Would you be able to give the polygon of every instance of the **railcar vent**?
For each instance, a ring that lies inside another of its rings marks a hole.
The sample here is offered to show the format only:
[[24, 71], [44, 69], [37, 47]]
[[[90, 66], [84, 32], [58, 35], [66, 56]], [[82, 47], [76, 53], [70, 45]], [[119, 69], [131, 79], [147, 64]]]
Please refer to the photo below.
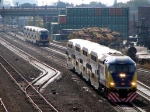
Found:
[[116, 52], [114, 53], [109, 52], [108, 54], [112, 56], [122, 56], [124, 55]]

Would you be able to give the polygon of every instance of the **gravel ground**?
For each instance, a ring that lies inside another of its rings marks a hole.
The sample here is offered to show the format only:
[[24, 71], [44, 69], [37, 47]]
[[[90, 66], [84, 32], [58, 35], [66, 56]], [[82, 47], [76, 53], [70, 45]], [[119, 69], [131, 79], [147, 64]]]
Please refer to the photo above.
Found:
[[[17, 44], [14, 41], [10, 42], [25, 51], [34, 56], [38, 59], [42, 61], [55, 68], [61, 72], [61, 77], [60, 77], [48, 86], [46, 87], [44, 92], [42, 94], [58, 109], [62, 112], [69, 112], [73, 111], [82, 112], [115, 112], [115, 111], [108, 102], [101, 94], [97, 92], [91, 87], [82, 79], [74, 73], [61, 66], [46, 58], [44, 54], [48, 54], [44, 51], [41, 52], [45, 53], [42, 55], [30, 49], [26, 48], [21, 45]], [[1, 45], [0, 46], [0, 55], [2, 55], [7, 58], [10, 62], [14, 64], [17, 69], [18, 67], [20, 71], [25, 75], [27, 79], [31, 81], [30, 77], [37, 77], [40, 73], [40, 71], [36, 69], [27, 62], [25, 61], [21, 58], [11, 52]], [[11, 82], [14, 84], [9, 84], [11, 85], [9, 89], [5, 88], [5, 85], [1, 87], [3, 87], [3, 88], [0, 92], [0, 97], [2, 97], [1, 94], [5, 94], [5, 91], [11, 91], [11, 88], [14, 94], [15, 95], [9, 95], [14, 97], [14, 98], [18, 96], [18, 94], [23, 97], [21, 100], [21, 98], [16, 101], [10, 103], [8, 102], [4, 102], [8, 104], [6, 105], [11, 105], [11, 103], [18, 105], [18, 110], [17, 111], [20, 112], [19, 108], [20, 109], [22, 109], [21, 111], [24, 112], [29, 111], [27, 110], [35, 111], [32, 107], [32, 105], [27, 101], [25, 96], [23, 96], [21, 91], [18, 88], [16, 91], [15, 84], [9, 79], [10, 78], [4, 80], [1, 77], [0, 84], [3, 85], [4, 81], [9, 82], [7, 83]], [[147, 111], [150, 111], [150, 105], [148, 101], [144, 99], [139, 97], [135, 102], [140, 106]], [[150, 84], [148, 83], [150, 80], [150, 76], [148, 79], [148, 74], [146, 75], [142, 75], [142, 73], [138, 73], [138, 80], [144, 83], [146, 78], [147, 79], [147, 83], [145, 84]], [[14, 108], [9, 106], [12, 110], [13, 111], [10, 112], [16, 112], [16, 110], [12, 109]], [[23, 43], [30, 46], [32, 45], [28, 43]], [[25, 102], [25, 106], [23, 109], [22, 108], [22, 104], [23, 106]], [[15, 103], [19, 100], [20, 104]], [[38, 48], [39, 47], [35, 46], [34, 47], [38, 49]], [[5, 101], [9, 101], [9, 96], [7, 100]], [[11, 41], [9, 39], [5, 38], [9, 41]], [[64, 41], [63, 45], [66, 45]]]
[[[57, 80], [56, 80], [48, 86], [46, 87], [44, 92], [42, 93], [56, 108], [62, 112], [68, 112], [72, 111], [83, 112], [105, 112], [109, 111], [111, 112], [115, 112], [114, 108], [113, 108], [103, 96], [98, 93], [84, 81], [74, 73], [67, 69], [53, 62], [53, 61], [46, 58], [42, 55], [38, 54], [37, 52], [24, 47], [18, 44], [17, 44], [13, 41], [10, 42], [13, 44], [32, 55], [51, 66], [57, 69], [61, 72], [61, 77]], [[7, 75], [7, 78], [3, 78], [5, 74], [4, 72], [2, 75], [1, 73], [0, 84], [3, 85], [0, 89], [0, 97], [2, 97], [2, 99], [5, 99], [4, 102], [8, 108], [10, 112], [28, 112], [28, 111], [32, 112], [36, 111], [31, 104], [27, 99], [23, 93], [9, 77]], [[29, 81], [31, 81], [31, 77], [37, 77], [40, 73], [40, 71], [35, 68], [21, 58], [16, 55], [10, 51], [0, 44], [0, 55], [2, 55], [3, 56], [17, 68], [19, 68], [19, 71], [24, 74]], [[9, 39], [5, 38], [6, 40], [10, 41]], [[56, 91], [56, 94], [54, 94], [54, 91]], [[33, 46], [37, 48], [39, 47], [35, 46]], [[7, 94], [4, 93], [7, 92]], [[46, 55], [46, 50], [45, 53]]]
[[[32, 105], [26, 97], [25, 95], [9, 76], [2, 68], [1, 66], [0, 69], [0, 86], [0, 97], [4, 103], [9, 112], [29, 112], [30, 109], [30, 112], [36, 112], [36, 111]], [[17, 56], [15, 55], [0, 44], [0, 55], [1, 55], [6, 58], [18, 68], [19, 66], [19, 69], [21, 72], [22, 73], [29, 76], [29, 74], [33, 74], [36, 75], [39, 71], [33, 67], [31, 65], [23, 60]], [[4, 112], [2, 111], [0, 110], [0, 112]], [[32, 69], [30, 68], [32, 67]]]

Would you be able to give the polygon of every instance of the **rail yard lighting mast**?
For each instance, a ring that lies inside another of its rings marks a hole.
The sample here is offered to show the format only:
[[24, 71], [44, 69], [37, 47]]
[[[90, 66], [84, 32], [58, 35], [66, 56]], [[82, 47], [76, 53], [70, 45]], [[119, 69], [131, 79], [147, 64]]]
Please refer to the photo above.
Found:
[[[18, 8], [19, 2], [15, 2], [15, 4], [17, 7], [18, 9], [19, 7]], [[18, 12], [17, 15], [17, 24], [19, 27], [18, 18]]]
[[2, 17], [3, 27], [3, 31], [4, 29], [4, 19], [5, 21], [4, 16], [5, 18], [4, 6], [2, 9], [3, 13], [2, 11]]
[[35, 20], [36, 22], [35, 17], [35, 8], [36, 4], [33, 4], [33, 9], [34, 7], [33, 11], [34, 15], [33, 13], [33, 26], [36, 26], [36, 24]]
[[17, 7], [18, 9], [19, 2], [15, 2], [15, 4]]

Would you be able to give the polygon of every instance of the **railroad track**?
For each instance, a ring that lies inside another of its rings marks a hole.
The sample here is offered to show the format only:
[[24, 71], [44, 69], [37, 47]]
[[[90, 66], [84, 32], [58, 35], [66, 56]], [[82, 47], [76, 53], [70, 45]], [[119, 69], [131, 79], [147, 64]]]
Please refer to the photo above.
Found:
[[[41, 112], [45, 112], [50, 111], [48, 112], [54, 111], [58, 112], [58, 110], [48, 101], [40, 94], [39, 89], [36, 88], [33, 83], [28, 82], [19, 71], [4, 58], [1, 56], [0, 55], [0, 60], [2, 68], [6, 71], [6, 72], [19, 87], [26, 95], [29, 100], [34, 106], [37, 110]], [[35, 80], [34, 84], [36, 82]], [[6, 107], [5, 109], [7, 110]], [[42, 84], [41, 86], [43, 86]]]
[[142, 83], [138, 81], [138, 91], [137, 91], [139, 95], [140, 95], [149, 101], [150, 101], [150, 87], [149, 87]]
[[[118, 105], [118, 108], [120, 108], [120, 110], [126, 112], [127, 111], [129, 110], [135, 112], [133, 111], [138, 112], [136, 111], [140, 112], [138, 111], [144, 111], [138, 107], [135, 106], [135, 104], [130, 104], [124, 105], [126, 104], [122, 105]], [[58, 63], [57, 60], [59, 60], [55, 57], [51, 56], [47, 58], [54, 59], [52, 60]], [[149, 73], [150, 72], [146, 71], [145, 70], [140, 68], [141, 69], [137, 69], [140, 71], [144, 71]], [[49, 51], [52, 49], [49, 48], [45, 48]], [[57, 53], [55, 54], [61, 54], [59, 53], [55, 52]], [[64, 63], [64, 59], [63, 61], [61, 63]], [[146, 98], [143, 96], [142, 96], [142, 97]], [[57, 47], [56, 45], [55, 47]], [[45, 49], [44, 47], [43, 49]], [[61, 49], [61, 48], [60, 47], [60, 49]], [[64, 64], [62, 64], [62, 65], [63, 65]], [[149, 91], [149, 93], [150, 93], [150, 92]], [[140, 95], [141, 95], [141, 94], [140, 93]], [[122, 109], [123, 110], [121, 110], [121, 109]]]
[[[49, 80], [55, 76], [57, 75], [55, 74], [50, 77], [43, 83], [39, 85], [38, 84], [38, 88], [37, 90], [37, 85], [35, 85], [37, 81], [44, 77], [47, 73], [41, 77], [37, 79], [37, 80], [32, 83], [30, 83], [26, 80], [25, 79], [22, 75], [17, 75], [19, 76], [14, 75], [14, 76], [10, 74], [7, 69], [4, 68], [4, 66], [2, 67], [6, 70], [7, 70], [7, 74], [8, 72], [10, 76], [13, 78], [17, 85], [20, 85], [18, 86], [22, 88], [21, 89], [25, 92], [27, 96], [37, 109], [40, 110], [40, 109], [43, 110], [47, 109], [45, 107], [44, 109], [44, 105], [48, 105], [46, 106], [48, 110], [49, 107], [50, 108], [52, 109], [49, 109], [49, 110], [54, 109], [52, 110], [57, 110], [45, 99], [44, 98], [40, 93], [40, 91], [39, 93], [41, 87], [45, 85], [43, 84], [46, 84]], [[0, 42], [6, 47], [16, 53], [20, 55], [21, 55], [21, 57], [27, 60], [34, 61], [32, 60], [36, 60], [37, 62], [37, 60], [28, 54], [19, 49], [7, 42], [1, 38]], [[41, 102], [45, 102], [47, 104], [42, 103], [42, 106], [40, 102], [42, 101], [40, 99], [44, 100]], [[19, 72], [18, 74], [20, 74]], [[43, 108], [42, 107], [43, 104]]]
[[0, 110], [3, 111], [8, 112], [8, 111], [4, 103], [3, 102], [1, 97], [0, 99], [0, 104], [1, 102]]
[[147, 112], [142, 109], [136, 106], [135, 104], [131, 103], [123, 103], [119, 104], [115, 104], [115, 105], [119, 111], [124, 112]]
[[[52, 73], [54, 70], [56, 74], [57, 69], [56, 71], [55, 69], [40, 61], [35, 58], [29, 54], [18, 48], [6, 41], [0, 37], [0, 43], [6, 47], [10, 50], [12, 51], [21, 57], [25, 60], [29, 62], [34, 66], [41, 70], [41, 71], [45, 72], [46, 75], [46, 71], [50, 71], [50, 69]], [[51, 74], [50, 76], [52, 77]], [[40, 80], [39, 78], [38, 80]], [[42, 69], [43, 68], [45, 69]]]
[[[64, 55], [64, 54], [66, 51], [66, 47], [65, 47], [51, 43], [50, 43], [49, 47], [42, 47], [45, 48], [49, 48], [49, 49], [53, 48], [54, 53], [56, 51], [57, 52], [60, 53], [58, 54]], [[25, 41], [24, 37], [23, 39], [23, 34], [21, 34], [21, 32], [16, 33], [10, 32], [7, 33], [7, 34], [14, 37], [15, 38], [17, 38], [23, 41]], [[54, 51], [54, 50], [55, 50], [55, 51]]]
[[138, 68], [137, 70], [141, 72], [150, 73], [150, 70], [149, 70], [142, 68]]
[[[22, 43], [18, 43], [16, 40], [17, 44], [21, 44], [25, 47], [30, 49], [36, 52], [41, 55], [44, 55], [44, 57], [47, 56], [46, 57], [56, 63], [57, 63], [62, 66], [66, 68], [68, 68], [66, 62], [66, 56], [64, 52], [62, 54], [60, 51], [54, 50], [48, 47], [40, 47], [37, 51], [37, 48], [32, 46], [29, 46], [21, 42]], [[9, 36], [4, 34], [5, 37], [10, 39], [10, 37]], [[45, 53], [42, 49], [47, 50], [45, 51], [50, 51], [48, 52], [46, 52], [46, 55]], [[4, 38], [3, 41], [5, 41]], [[62, 59], [63, 58], [65, 59]]]

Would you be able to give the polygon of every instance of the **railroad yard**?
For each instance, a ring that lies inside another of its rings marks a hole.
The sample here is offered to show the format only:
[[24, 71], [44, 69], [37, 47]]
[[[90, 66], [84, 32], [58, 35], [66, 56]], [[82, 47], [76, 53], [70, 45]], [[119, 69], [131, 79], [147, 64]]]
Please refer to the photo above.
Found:
[[[24, 41], [23, 35], [20, 32], [16, 33], [7, 31], [9, 32], [1, 32], [0, 41], [0, 55], [8, 61], [14, 68], [18, 70], [18, 72], [14, 71], [8, 64], [4, 63], [2, 58], [0, 59], [1, 65], [0, 69], [1, 73], [0, 77], [0, 93], [1, 103], [5, 105], [0, 105], [0, 112], [35, 112], [41, 111], [46, 112], [51, 112], [55, 111], [64, 112], [108, 112], [112, 112], [123, 111], [127, 112], [132, 111], [141, 111], [150, 112], [150, 82], [149, 84], [150, 78], [149, 71], [144, 69], [138, 68], [138, 93], [139, 95], [137, 99], [133, 102], [131, 106], [127, 106], [130, 104], [114, 104], [108, 101], [107, 99], [102, 93], [95, 90], [80, 77], [75, 73], [69, 70], [66, 64], [66, 54], [65, 56], [66, 47], [64, 44], [56, 43], [52, 43], [47, 47], [40, 47]], [[142, 47], [138, 47], [138, 52], [144, 51]], [[47, 70], [50, 73], [47, 76]], [[49, 78], [43, 78], [44, 76]]]

